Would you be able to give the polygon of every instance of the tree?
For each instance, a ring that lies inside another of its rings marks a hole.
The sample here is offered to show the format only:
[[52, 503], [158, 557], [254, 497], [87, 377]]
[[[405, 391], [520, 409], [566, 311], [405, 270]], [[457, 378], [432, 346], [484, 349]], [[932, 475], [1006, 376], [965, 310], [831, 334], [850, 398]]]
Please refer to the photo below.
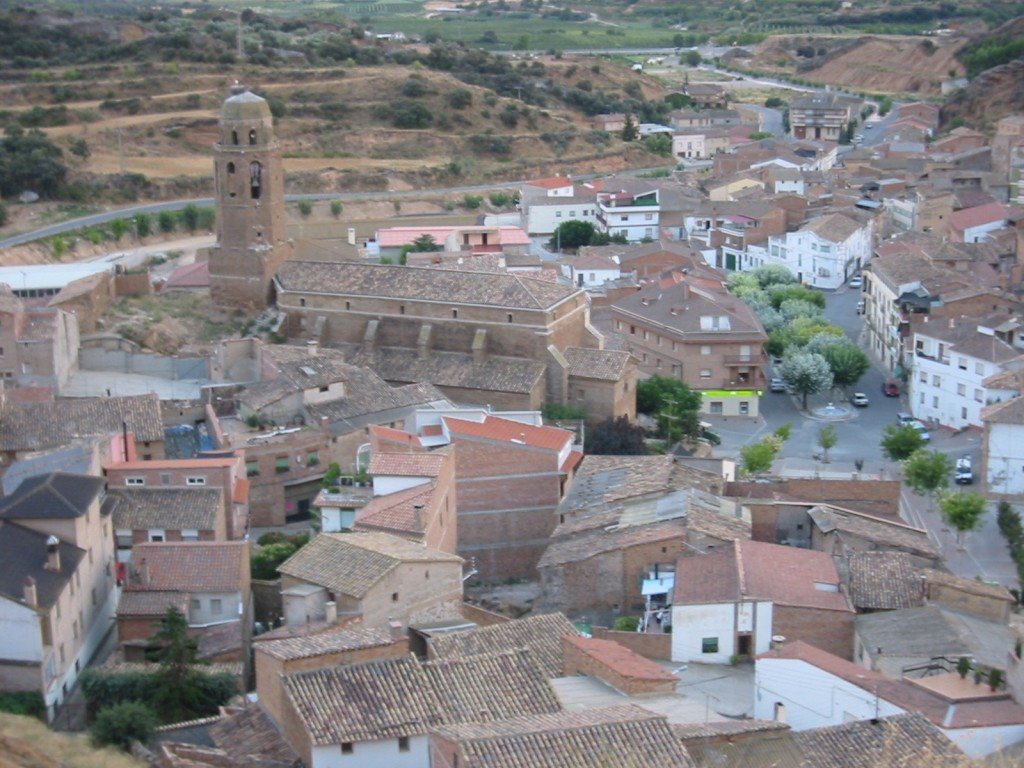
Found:
[[165, 234], [173, 232], [176, 227], [176, 220], [174, 214], [170, 211], [161, 211], [158, 215], [158, 226], [161, 232]]
[[0, 202], [0, 227], [6, 225], [8, 218], [8, 211], [6, 207]]
[[950, 525], [957, 530], [957, 544], [962, 545], [963, 535], [977, 528], [980, 524], [987, 507], [987, 500], [978, 493], [961, 491], [941, 493], [939, 504], [943, 519]]
[[79, 137], [72, 140], [69, 147], [69, 151], [74, 155], [82, 159], [87, 159], [90, 155], [90, 149], [87, 142], [84, 138]]
[[845, 388], [855, 385], [869, 368], [870, 362], [866, 354], [860, 349], [850, 344], [838, 344], [825, 347], [821, 354], [828, 364], [833, 376], [834, 384]]
[[645, 455], [647, 450], [642, 431], [638, 426], [631, 424], [625, 415], [614, 419], [609, 417], [595, 426], [587, 436], [588, 445], [585, 451], [590, 454], [607, 455]]
[[410, 245], [410, 252], [435, 252], [442, 250], [432, 235], [425, 233], [414, 239]]
[[830, 389], [833, 385], [833, 375], [826, 361], [820, 354], [799, 352], [787, 353], [779, 370], [781, 376], [790, 390], [802, 396], [802, 408], [807, 409], [807, 396]]
[[298, 210], [301, 216], [305, 218], [310, 216], [313, 210], [313, 203], [308, 200], [300, 200], [297, 204]]
[[199, 211], [198, 207], [190, 203], [183, 208], [180, 215], [182, 223], [189, 232], [195, 232], [198, 226], [199, 220]]
[[699, 412], [702, 398], [700, 392], [695, 392], [685, 383], [673, 378], [661, 376], [653, 376], [637, 385], [637, 407], [640, 412], [656, 416], [661, 434], [671, 443], [678, 441], [682, 436], [697, 436], [700, 431]]
[[330, 201], [330, 209], [331, 215], [335, 218], [339, 217], [343, 209], [343, 205], [341, 201], [337, 200]]
[[182, 612], [174, 607], [169, 607], [151, 641], [156, 648], [155, 656], [159, 660], [162, 685], [156, 690], [154, 704], [164, 722], [177, 722], [190, 719], [199, 707], [198, 694], [195, 678], [198, 673], [194, 668], [198, 655], [198, 638], [188, 635], [188, 620]]
[[961, 679], [966, 679], [966, 677], [970, 672], [972, 668], [972, 664], [970, 658], [966, 656], [961, 656], [958, 660], [956, 670]]
[[796, 279], [790, 270], [786, 267], [780, 264], [771, 264], [755, 268], [749, 272], [756, 278], [762, 289], [766, 289], [773, 285], [780, 284], [789, 284], [796, 283]]
[[833, 425], [826, 425], [819, 428], [817, 438], [818, 445], [823, 449], [823, 463], [829, 463], [829, 450], [837, 444], [838, 440], [838, 435]]
[[904, 461], [924, 446], [924, 441], [919, 431], [910, 425], [902, 425], [890, 424], [885, 429], [880, 443], [883, 455], [887, 458], [894, 461]]
[[1024, 527], [1022, 523], [1020, 514], [1014, 510], [1011, 504], [1005, 500], [1001, 500], [997, 507], [997, 524], [1002, 535], [1006, 540], [1011, 552], [1020, 547], [1024, 542]]
[[948, 486], [953, 467], [951, 459], [945, 454], [937, 450], [929, 451], [919, 449], [903, 462], [904, 476], [904, 483], [919, 495], [934, 497], [942, 489]]
[[696, 50], [690, 50], [685, 55], [685, 63], [691, 67], [695, 67], [701, 64], [702, 60], [700, 53]]
[[552, 249], [563, 249], [575, 250], [582, 246], [591, 244], [596, 233], [596, 228], [592, 223], [579, 220], [565, 221], [557, 227], [548, 243], [548, 247]]
[[457, 88], [450, 92], [447, 97], [447, 102], [450, 107], [457, 110], [462, 110], [467, 108], [472, 105], [473, 97], [472, 92], [463, 88]]
[[776, 448], [770, 443], [765, 441], [743, 446], [739, 449], [742, 462], [742, 469], [745, 474], [760, 474], [771, 469], [776, 453]]
[[5, 130], [4, 138], [0, 142], [0, 197], [15, 195], [27, 190], [32, 190], [45, 197], [51, 197], [57, 194], [64, 182], [67, 170], [62, 161], [62, 151], [38, 129], [27, 131], [17, 125], [10, 125]]
[[628, 113], [625, 116], [625, 122], [620, 134], [621, 140], [625, 142], [631, 142], [636, 140], [639, 136], [639, 132], [634, 121], [632, 114]]
[[152, 217], [146, 213], [140, 213], [135, 215], [134, 219], [135, 229], [137, 237], [141, 239], [147, 237], [152, 234]]
[[110, 222], [110, 231], [114, 238], [118, 243], [121, 240], [131, 227], [129, 220], [121, 218], [115, 219]]
[[125, 751], [129, 750], [133, 742], [148, 743], [152, 738], [159, 723], [156, 713], [148, 706], [138, 701], [126, 701], [101, 709], [90, 729], [90, 736], [96, 746], [115, 746]]

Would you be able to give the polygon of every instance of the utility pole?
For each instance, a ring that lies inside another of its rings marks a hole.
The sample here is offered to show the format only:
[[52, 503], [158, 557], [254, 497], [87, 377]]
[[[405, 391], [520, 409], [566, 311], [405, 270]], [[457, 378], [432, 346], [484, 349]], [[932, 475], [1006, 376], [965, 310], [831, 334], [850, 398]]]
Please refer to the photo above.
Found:
[[126, 174], [122, 129], [118, 127], [117, 131], [119, 160], [119, 172], [122, 177]]

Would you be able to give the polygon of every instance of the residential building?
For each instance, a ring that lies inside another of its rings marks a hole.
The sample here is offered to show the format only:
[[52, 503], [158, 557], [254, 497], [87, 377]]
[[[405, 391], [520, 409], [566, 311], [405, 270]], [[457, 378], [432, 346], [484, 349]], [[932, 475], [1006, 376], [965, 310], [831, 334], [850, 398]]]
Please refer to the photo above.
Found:
[[129, 563], [134, 544], [149, 542], [206, 541], [228, 541], [224, 493], [218, 488], [159, 488], [125, 487], [109, 489], [104, 506], [111, 517], [117, 548], [117, 562]]
[[567, 405], [585, 411], [587, 422], [594, 424], [610, 418], [626, 417], [632, 424], [636, 419], [636, 403], [635, 390], [637, 378], [637, 368], [636, 361], [629, 352], [614, 350], [584, 350], [577, 347], [565, 350], [569, 386]]
[[[4, 465], [31, 453], [54, 448], [62, 448], [93, 438], [101, 438], [120, 443], [124, 454], [124, 432], [128, 435], [128, 456], [146, 459], [162, 459], [164, 455], [164, 430], [159, 400], [156, 394], [122, 397], [59, 399], [55, 401], [19, 404], [6, 400], [0, 406], [0, 456]], [[102, 461], [110, 461], [105, 455]]]
[[666, 718], [633, 704], [624, 704], [620, 706], [513, 718], [506, 721], [444, 725], [434, 728], [430, 735], [430, 754], [434, 768], [461, 766], [468, 768], [532, 768], [539, 765], [555, 765], [575, 768], [590, 765], [602, 755], [627, 755], [634, 764], [692, 768], [695, 764], [685, 749], [677, 740]]
[[[431, 768], [428, 732], [441, 725], [476, 721], [499, 722], [516, 716], [550, 714], [562, 710], [552, 689], [525, 649], [467, 659], [420, 663], [414, 657], [347, 665], [284, 676], [285, 704], [280, 726], [284, 737], [310, 768], [355, 765], [371, 768]], [[340, 719], [338, 712], [349, 713]]]
[[789, 104], [789, 114], [790, 132], [795, 139], [811, 139], [838, 142], [841, 134], [852, 117], [850, 105], [841, 100], [833, 93], [808, 95], [794, 100]]
[[983, 427], [982, 412], [986, 405], [1011, 398], [1017, 393], [1016, 388], [1007, 384], [986, 385], [986, 381], [1005, 370], [1024, 371], [1024, 349], [1016, 348], [999, 337], [996, 329], [1006, 317], [999, 316], [988, 318], [947, 318], [946, 323], [938, 319], [932, 323], [927, 316], [914, 330], [914, 348], [913, 367], [909, 377], [909, 404], [914, 417], [953, 428]]
[[430, 237], [437, 245], [437, 251], [445, 253], [457, 253], [467, 256], [472, 256], [491, 253], [520, 253], [529, 250], [530, 240], [526, 232], [519, 227], [506, 225], [495, 226], [473, 225], [469, 226], [403, 226], [378, 229], [368, 248], [368, 256], [397, 260], [401, 256], [403, 248], [411, 245], [420, 237]]
[[874, 231], [873, 222], [864, 223], [841, 213], [831, 213], [813, 219], [796, 231], [769, 238], [767, 249], [767, 263], [777, 263], [786, 266], [800, 282], [816, 288], [836, 289], [866, 265], [871, 256], [874, 243]]
[[724, 290], [708, 288], [685, 274], [650, 284], [633, 295], [616, 302], [612, 307], [613, 328], [624, 338], [625, 347], [638, 362], [639, 371], [648, 375], [662, 375], [680, 380], [702, 395], [701, 412], [715, 415], [756, 417], [759, 412], [759, 400], [764, 384], [765, 354], [762, 347], [768, 338], [752, 310], [744, 303]]
[[750, 657], [767, 652], [775, 635], [813, 643], [848, 658], [852, 652], [854, 611], [841, 588], [839, 576], [832, 558], [824, 553], [758, 542], [737, 540], [734, 545], [703, 554], [684, 555], [678, 558], [672, 601], [672, 660], [685, 662], [726, 663], [735, 656]]
[[982, 475], [988, 492], [1011, 497], [1018, 497], [1024, 493], [1024, 398], [1019, 395], [1011, 399], [985, 407], [981, 415], [984, 426], [982, 445]]
[[5, 285], [0, 285], [0, 375], [6, 386], [41, 390], [53, 397], [65, 388], [71, 376], [78, 369], [79, 328], [76, 316], [57, 308], [41, 307], [30, 308]]
[[561, 257], [561, 273], [570, 283], [586, 289], [600, 288], [607, 282], [616, 280], [622, 276], [620, 265], [613, 256], [601, 254], [581, 253]]
[[736, 126], [741, 124], [741, 116], [738, 111], [730, 109], [711, 109], [693, 110], [684, 109], [673, 111], [670, 115], [671, 126], [677, 130], [684, 130], [694, 128]]
[[190, 633], [199, 637], [199, 656], [219, 656], [236, 661], [247, 659], [252, 612], [251, 597], [250, 546], [248, 541], [179, 541], [143, 543], [134, 545], [127, 579], [117, 610], [118, 637], [121, 643], [142, 650], [159, 627], [159, 620], [172, 605], [186, 614]]
[[868, 614], [880, 611], [891, 611], [919, 607], [924, 603], [925, 596], [920, 577], [914, 567], [911, 556], [904, 552], [869, 551], [852, 553], [848, 557], [847, 587], [851, 603], [860, 614]]
[[1006, 206], [998, 202], [991, 202], [986, 204], [954, 211], [950, 216], [949, 229], [949, 236], [952, 241], [957, 242], [974, 243], [987, 241], [993, 232], [1007, 226], [1008, 214]]
[[692, 103], [702, 109], [709, 108], [713, 109], [725, 107], [727, 99], [724, 87], [713, 83], [686, 83], [683, 88], [683, 94], [689, 97]]
[[[128, 461], [106, 464], [103, 469], [110, 490], [119, 488], [130, 489], [218, 489], [223, 498], [224, 520], [224, 535], [229, 539], [241, 539], [248, 529], [249, 507], [249, 481], [246, 475], [246, 460], [239, 450], [235, 454], [199, 458], [138, 461]], [[141, 541], [133, 536], [132, 543]], [[191, 498], [183, 495], [182, 499]]]
[[578, 220], [597, 225], [596, 185], [586, 184], [575, 184], [570, 177], [549, 177], [526, 182], [520, 189], [520, 205], [522, 228], [530, 235], [551, 235], [559, 225], [567, 221]]
[[918, 712], [970, 757], [982, 757], [1024, 740], [1024, 710], [1004, 691], [990, 691], [987, 685], [977, 685], [969, 678], [963, 680], [954, 672], [917, 679], [891, 679], [804, 642], [787, 640], [778, 647], [758, 657], [755, 666], [755, 718], [784, 718], [796, 732]]
[[680, 132], [674, 133], [672, 137], [672, 155], [681, 160], [704, 160], [709, 159], [722, 152], [727, 152], [731, 145], [729, 130], [725, 128], [687, 128]]
[[628, 241], [637, 241], [647, 238], [653, 239], [660, 236], [659, 219], [661, 208], [659, 200], [660, 190], [656, 187], [652, 188], [648, 185], [632, 183], [619, 190], [612, 189], [599, 191], [596, 198], [597, 207], [596, 222], [598, 230], [609, 235], [624, 235]]
[[430, 549], [390, 534], [375, 532], [323, 533], [316, 536], [279, 567], [285, 623], [289, 625], [299, 625], [321, 620], [332, 613], [343, 617], [361, 615], [367, 627], [385, 626], [392, 620], [402, 625], [457, 615], [462, 599], [462, 559], [451, 554]]
[[14, 492], [0, 500], [0, 631], [5, 639], [0, 654], [0, 690], [35, 691], [41, 695], [49, 722], [57, 715], [84, 668], [101, 645], [110, 628], [117, 598], [114, 570], [114, 552], [110, 518], [103, 510], [104, 484], [101, 478], [57, 472], [25, 479]]
[[689, 270], [690, 274], [699, 274], [702, 278], [719, 279], [725, 277], [708, 267], [702, 255], [686, 242], [663, 238], [652, 243], [612, 244], [605, 246], [585, 246], [579, 249], [579, 253], [584, 256], [600, 255], [612, 259], [617, 263], [622, 274], [632, 274], [639, 280], [659, 275], [667, 270], [676, 268]]

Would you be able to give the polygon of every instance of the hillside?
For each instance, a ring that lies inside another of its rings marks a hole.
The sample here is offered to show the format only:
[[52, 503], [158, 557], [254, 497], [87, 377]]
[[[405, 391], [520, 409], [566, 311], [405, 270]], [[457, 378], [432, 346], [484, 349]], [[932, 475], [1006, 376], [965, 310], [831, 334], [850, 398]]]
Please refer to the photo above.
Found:
[[942, 108], [941, 117], [944, 126], [964, 124], [983, 129], [991, 129], [998, 120], [1010, 114], [1024, 112], [1024, 17], [1018, 17], [985, 34], [975, 36], [959, 51], [959, 57], [972, 79], [967, 88], [952, 96]]
[[10, 715], [0, 713], [0, 768], [143, 768], [144, 763], [124, 754], [111, 749], [96, 749], [90, 746], [88, 739], [85, 735], [69, 735], [52, 732], [44, 724], [33, 718]]

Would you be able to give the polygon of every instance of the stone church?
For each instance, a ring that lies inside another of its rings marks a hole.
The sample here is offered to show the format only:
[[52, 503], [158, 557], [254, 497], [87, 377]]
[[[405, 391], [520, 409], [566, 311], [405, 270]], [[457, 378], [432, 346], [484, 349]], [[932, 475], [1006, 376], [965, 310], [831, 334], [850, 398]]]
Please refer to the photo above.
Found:
[[343, 352], [348, 363], [370, 367], [391, 384], [429, 381], [455, 402], [491, 406], [497, 409], [538, 409], [549, 402], [584, 408], [592, 420], [624, 415], [635, 420], [636, 363], [628, 352], [605, 350], [603, 336], [589, 324], [589, 298], [582, 289], [545, 279], [506, 272], [473, 272], [340, 260], [295, 259], [296, 244], [287, 238], [281, 153], [266, 100], [237, 86], [223, 104], [214, 156], [218, 243], [209, 252], [211, 294], [216, 304], [252, 311], [274, 304], [286, 314], [289, 339], [312, 341]]

